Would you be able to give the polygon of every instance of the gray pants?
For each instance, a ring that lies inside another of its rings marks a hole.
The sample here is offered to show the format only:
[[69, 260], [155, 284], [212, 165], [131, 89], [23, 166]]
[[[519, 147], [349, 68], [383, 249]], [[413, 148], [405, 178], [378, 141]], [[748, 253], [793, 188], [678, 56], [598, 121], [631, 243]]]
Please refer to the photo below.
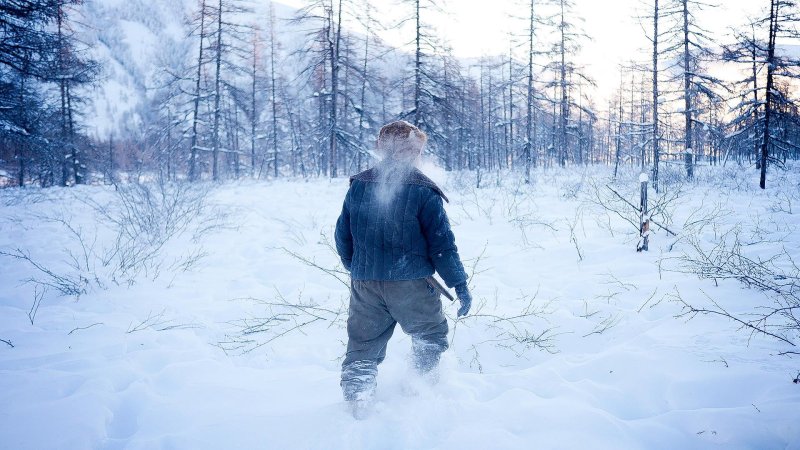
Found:
[[423, 279], [400, 281], [368, 281], [352, 280], [349, 313], [347, 324], [348, 338], [347, 352], [342, 367], [341, 384], [345, 400], [350, 401], [371, 397], [376, 385], [377, 365], [384, 360], [388, 342], [393, 333], [395, 326], [398, 322], [403, 331], [412, 337], [412, 355], [415, 368], [422, 374], [429, 372], [437, 367], [441, 353], [448, 348], [447, 338], [448, 326], [442, 310], [439, 294]]

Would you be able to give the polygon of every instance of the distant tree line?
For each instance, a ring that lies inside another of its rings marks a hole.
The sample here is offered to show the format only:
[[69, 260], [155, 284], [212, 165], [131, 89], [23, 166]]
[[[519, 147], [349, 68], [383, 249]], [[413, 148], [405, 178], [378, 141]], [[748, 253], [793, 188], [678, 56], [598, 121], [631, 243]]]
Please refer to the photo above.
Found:
[[92, 81], [97, 73], [97, 64], [85, 56], [86, 48], [76, 40], [69, 19], [73, 8], [80, 6], [81, 0], [16, 0], [1, 2], [0, 7], [0, 150], [0, 160], [7, 173], [15, 173], [11, 180], [6, 173], [3, 184], [23, 185], [32, 181], [43, 186], [78, 184], [85, 182], [88, 174], [87, 159], [91, 144], [81, 132], [80, 115], [84, 99], [78, 93], [78, 87]]
[[[80, 0], [13, 0], [0, 3], [0, 184], [72, 185], [90, 181], [112, 181], [121, 176], [153, 176], [168, 180], [346, 176], [369, 166], [377, 128], [387, 121], [405, 118], [429, 134], [428, 152], [446, 170], [473, 170], [479, 187], [489, 175], [515, 169], [530, 183], [537, 167], [606, 164], [616, 173], [621, 165], [636, 165], [649, 172], [658, 189], [660, 167], [673, 166], [672, 174], [691, 179], [698, 164], [742, 164], [757, 170], [764, 188], [767, 169], [798, 158], [800, 131], [794, 85], [800, 63], [778, 45], [793, 36], [798, 12], [794, 0], [771, 0], [764, 16], [740, 24], [732, 41], [720, 48], [700, 23], [716, 7], [694, 0], [645, 0], [650, 13], [641, 18], [650, 50], [648, 57], [621, 65], [619, 87], [607, 104], [599, 106], [592, 97], [594, 82], [577, 58], [586, 37], [572, 0], [520, 0], [512, 21], [507, 54], [467, 62], [456, 57], [433, 25], [445, 14], [434, 0], [402, 0], [394, 9], [402, 11], [400, 23], [387, 23], [367, 0], [310, 0], [289, 20], [278, 20], [272, 7], [266, 17], [259, 17], [240, 0], [200, 0], [185, 24], [187, 51], [166, 59], [146, 99], [137, 107], [138, 120], [105, 139], [89, 138], [80, 127], [85, 100], [81, 87], [93, 82], [100, 72], [70, 26], [82, 5]], [[739, 68], [742, 78], [731, 82], [710, 76], [710, 66], [720, 61]], [[381, 38], [386, 27], [408, 30], [404, 49], [391, 48]], [[288, 37], [300, 35], [302, 44], [297, 45]]]

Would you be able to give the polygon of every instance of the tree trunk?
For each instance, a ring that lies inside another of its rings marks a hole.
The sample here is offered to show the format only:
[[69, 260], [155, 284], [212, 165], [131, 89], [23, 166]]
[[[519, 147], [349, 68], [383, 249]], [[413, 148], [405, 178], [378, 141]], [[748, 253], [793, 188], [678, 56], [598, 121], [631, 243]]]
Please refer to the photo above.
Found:
[[692, 117], [693, 109], [691, 93], [691, 81], [690, 62], [689, 43], [688, 0], [682, 0], [683, 12], [683, 33], [684, 39], [683, 43], [684, 49], [683, 61], [684, 77], [684, 98], [685, 132], [685, 146], [684, 151], [686, 156], [685, 166], [687, 173], [687, 179], [693, 178], [693, 143], [692, 128], [693, 124]]
[[[62, 143], [66, 148], [67, 153], [63, 154], [64, 150], [58, 153], [62, 171], [62, 186], [69, 186], [69, 170], [68, 161], [72, 159], [71, 142], [71, 136], [69, 136], [67, 105], [66, 79], [63, 76], [59, 83], [60, 101], [61, 105], [60, 116], [60, 128]], [[64, 46], [63, 25], [63, 12], [61, 4], [59, 3], [57, 17], [57, 28], [59, 47]], [[63, 75], [65, 62], [63, 61], [59, 51], [59, 72]]]
[[275, 28], [274, 7], [271, 2], [270, 7], [270, 71], [271, 93], [272, 121], [272, 141], [273, 171], [274, 178], [278, 178], [279, 174], [278, 148], [277, 135], [278, 124], [277, 123], [277, 105], [276, 90], [277, 78], [275, 74], [276, 53], [275, 42], [276, 37]]
[[509, 65], [508, 92], [508, 133], [509, 139], [506, 146], [505, 160], [504, 164], [506, 168], [511, 168], [513, 163], [512, 164], [513, 158], [509, 158], [509, 154], [513, 154], [515, 146], [514, 133], [514, 100], [513, 89], [514, 85], [513, 80], [513, 64], [512, 49], [510, 46], [508, 61]]
[[[755, 37], [755, 30], [753, 27], [753, 40], [751, 49], [752, 65], [753, 87], [753, 97], [754, 101], [753, 108], [753, 126], [756, 131], [758, 130], [758, 125], [759, 121], [758, 114], [758, 83], [757, 79], [758, 69], [757, 65], [758, 61], [757, 56], [757, 49]], [[759, 140], [754, 138], [753, 143], [755, 148], [753, 154], [756, 159], [756, 165], [757, 169], [761, 169], [761, 160], [759, 156], [761, 146]], [[748, 162], [751, 161], [751, 157], [748, 157]]]
[[646, 173], [642, 173], [640, 176], [640, 241], [637, 247], [638, 252], [649, 250], [649, 230], [650, 224], [648, 206], [648, 179]]
[[73, 115], [72, 101], [73, 97], [71, 93], [71, 88], [69, 83], [66, 83], [66, 90], [67, 112], [69, 139], [71, 150], [71, 160], [74, 179], [76, 185], [84, 183], [84, 176], [79, 149], [75, 140], [76, 133], [75, 128], [75, 121]]
[[[18, 144], [16, 147], [16, 157], [19, 163], [18, 184], [19, 187], [24, 187], [26, 171], [26, 162], [28, 155], [28, 140], [29, 136], [23, 135], [20, 139]], [[27, 67], [20, 73], [19, 100], [19, 105], [26, 110], [25, 103], [26, 101], [25, 94], [27, 74]], [[21, 124], [23, 129], [27, 131], [29, 126], [28, 122], [29, 112], [25, 110], [23, 110], [20, 117], [22, 120]], [[29, 61], [26, 60], [25, 64], [27, 65]]]
[[[337, 116], [338, 104], [338, 75], [340, 67], [339, 60], [339, 55], [341, 31], [342, 0], [339, 0], [338, 5], [336, 30], [332, 40], [329, 37], [329, 48], [331, 56], [330, 62], [331, 66], [331, 106], [329, 124], [329, 173], [331, 178], [337, 177], [337, 157], [337, 136], [338, 120]], [[332, 22], [333, 13], [332, 9], [330, 13]], [[333, 25], [330, 30], [333, 31]]]
[[652, 97], [653, 143], [653, 186], [656, 192], [659, 192], [658, 174], [660, 157], [659, 152], [659, 139], [658, 116], [658, 29], [659, 7], [658, 0], [654, 0], [654, 23], [653, 46], [653, 54], [652, 61], [653, 65], [652, 80]]
[[251, 69], [251, 97], [250, 138], [250, 177], [255, 178], [256, 156], [256, 128], [258, 116], [256, 102], [257, 76], [258, 39], [258, 34], [254, 31], [253, 46], [253, 59]]
[[525, 159], [525, 184], [531, 183], [531, 173], [533, 142], [533, 117], [534, 109], [533, 68], [534, 49], [533, 51], [535, 25], [534, 4], [534, 0], [530, 0], [530, 10], [528, 35], [529, 39], [528, 58], [527, 96], [527, 102], [526, 106], [527, 110], [526, 128]]
[[[364, 138], [364, 117], [366, 109], [366, 91], [368, 76], [368, 67], [369, 49], [371, 29], [371, 3], [366, 3], [366, 27], [364, 50], [364, 55], [362, 69], [362, 80], [360, 94], [360, 105], [358, 125], [358, 140], [359, 146], [363, 146]], [[362, 171], [363, 148], [359, 148], [357, 155], [356, 168], [358, 173]]]
[[421, 59], [422, 55], [421, 50], [421, 34], [420, 11], [420, 0], [415, 0], [415, 75], [414, 98], [414, 125], [419, 127], [420, 123], [420, 108], [421, 86]]
[[765, 189], [766, 185], [766, 171], [767, 167], [769, 146], [771, 141], [770, 132], [770, 124], [772, 109], [772, 98], [775, 51], [775, 43], [778, 23], [779, 5], [779, 0], [771, 0], [770, 5], [770, 22], [768, 48], [767, 67], [767, 73], [765, 105], [765, 112], [763, 136], [761, 151], [761, 159], [760, 180], [759, 185], [761, 189]]
[[618, 119], [616, 138], [615, 167], [614, 165], [614, 179], [616, 179], [620, 160], [621, 146], [621, 136], [624, 116], [623, 99], [623, 78], [621, 73], [620, 78], [620, 89]]
[[560, 0], [560, 56], [561, 60], [560, 69], [560, 91], [561, 96], [560, 101], [559, 128], [559, 140], [558, 144], [560, 148], [556, 149], [559, 156], [559, 166], [565, 167], [568, 153], [567, 146], [568, 141], [567, 134], [567, 125], [569, 110], [568, 111], [567, 73], [566, 67], [565, 30], [564, 5], [564, 0]]
[[220, 123], [221, 76], [222, 42], [222, 28], [223, 0], [218, 0], [217, 30], [216, 40], [215, 71], [214, 106], [213, 112], [214, 116], [213, 128], [212, 159], [212, 179], [217, 182], [219, 178], [218, 163], [218, 157], [220, 145], [219, 133]]
[[200, 89], [202, 73], [204, 44], [205, 20], [206, 2], [204, 0], [201, 2], [200, 21], [200, 37], [199, 48], [193, 105], [192, 131], [190, 141], [189, 177], [189, 181], [195, 181], [197, 178], [197, 148], [199, 115]]
[[109, 138], [108, 157], [107, 177], [110, 184], [114, 184], [115, 180], [114, 179], [114, 169], [113, 138], [113, 134], [111, 134]]

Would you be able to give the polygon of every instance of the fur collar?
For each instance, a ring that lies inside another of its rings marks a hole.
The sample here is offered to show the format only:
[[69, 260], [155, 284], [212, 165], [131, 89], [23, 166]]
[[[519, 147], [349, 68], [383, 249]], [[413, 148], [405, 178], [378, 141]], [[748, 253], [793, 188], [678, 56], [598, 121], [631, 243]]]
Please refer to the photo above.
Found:
[[[449, 203], [449, 199], [447, 197], [434, 181], [433, 181], [416, 168], [413, 168], [403, 180], [403, 184], [426, 186], [432, 189], [446, 201]], [[378, 183], [382, 181], [380, 174], [379, 166], [377, 166], [350, 177], [350, 185], [355, 180]]]

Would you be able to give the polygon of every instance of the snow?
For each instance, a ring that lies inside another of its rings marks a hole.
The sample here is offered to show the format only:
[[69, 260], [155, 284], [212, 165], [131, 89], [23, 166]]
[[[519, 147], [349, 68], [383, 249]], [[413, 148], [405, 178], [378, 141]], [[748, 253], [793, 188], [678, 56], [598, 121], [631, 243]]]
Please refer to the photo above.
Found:
[[[657, 228], [650, 238], [650, 252], [635, 252], [638, 229], [589, 202], [594, 188], [609, 182], [607, 169], [536, 172], [531, 186], [508, 174], [500, 185], [475, 189], [474, 174], [449, 175], [429, 164], [424, 167], [452, 199], [447, 207], [475, 300], [470, 317], [454, 322], [457, 303], [444, 302], [451, 329], [451, 347], [443, 358], [440, 383], [432, 386], [414, 378], [407, 367], [410, 341], [398, 328], [380, 370], [374, 412], [364, 421], [353, 420], [343, 405], [338, 380], [346, 339], [347, 288], [333, 276], [298, 259], [329, 269], [341, 268], [329, 245], [348, 179], [247, 182], [194, 186], [207, 190], [206, 206], [191, 216], [184, 230], [167, 240], [145, 270], [133, 275], [132, 282], [94, 258], [113, 246], [115, 230], [87, 201], [113, 206], [119, 197], [111, 187], [0, 190], [0, 252], [20, 248], [58, 274], [97, 274], [78, 298], [47, 290], [32, 323], [29, 316], [36, 286], [21, 280], [45, 277], [28, 263], [0, 256], [0, 340], [0, 361], [0, 447], [12, 449], [134, 449], [307, 448], [311, 449], [656, 448], [800, 448], [800, 387], [792, 382], [800, 368], [795, 357], [777, 356], [787, 345], [739, 330], [734, 324], [715, 317], [674, 318], [681, 311], [673, 296], [701, 304], [708, 296], [739, 312], [765, 302], [762, 294], [730, 280], [711, 281], [665, 270], [682, 245]], [[777, 206], [797, 190], [758, 190], [752, 174], [702, 167], [675, 207], [672, 226], [679, 230], [697, 208], [724, 210], [715, 226], [757, 223], [761, 234], [773, 231], [791, 256], [800, 254], [799, 216]], [[91, 270], [77, 270], [69, 251], [82, 263], [83, 251], [63, 222], [85, 237]], [[615, 189], [635, 200], [638, 171], [621, 174]], [[274, 327], [249, 335], [241, 334], [243, 321], [274, 317]], [[773, 183], [787, 188], [798, 184], [791, 172]], [[774, 244], [747, 247], [768, 255]], [[713, 243], [711, 231], [695, 236]], [[407, 396], [409, 382], [419, 394]], [[529, 345], [539, 335], [541, 346]]]

